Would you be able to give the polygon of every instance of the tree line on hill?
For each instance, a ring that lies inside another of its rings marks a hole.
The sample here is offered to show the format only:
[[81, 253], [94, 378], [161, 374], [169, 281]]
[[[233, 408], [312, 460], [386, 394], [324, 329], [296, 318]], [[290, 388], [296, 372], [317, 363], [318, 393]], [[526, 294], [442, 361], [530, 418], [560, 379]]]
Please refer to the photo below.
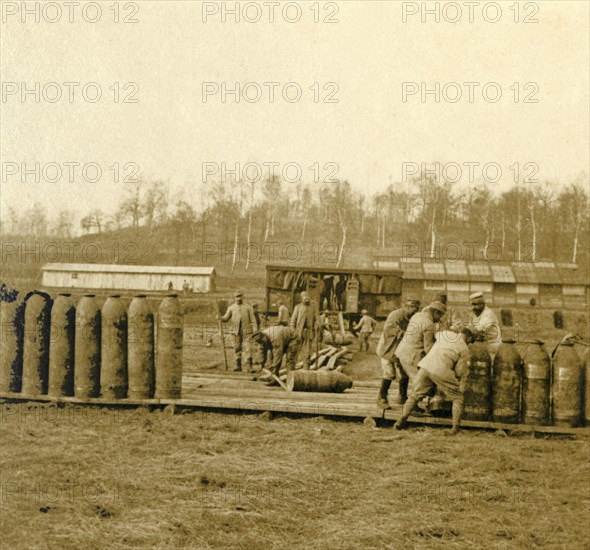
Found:
[[[183, 250], [194, 248], [196, 243], [215, 242], [228, 243], [230, 249], [273, 240], [289, 238], [305, 244], [328, 236], [338, 243], [337, 264], [341, 265], [345, 253], [354, 246], [386, 251], [409, 239], [419, 242], [424, 253], [434, 257], [441, 244], [459, 240], [479, 243], [479, 255], [484, 258], [491, 246], [502, 251], [511, 250], [510, 259], [518, 261], [550, 260], [576, 263], [587, 260], [589, 241], [589, 212], [588, 175], [582, 172], [575, 180], [564, 185], [549, 181], [526, 185], [514, 185], [500, 193], [484, 182], [466, 187], [436, 180], [434, 176], [422, 173], [403, 184], [390, 183], [384, 190], [363, 194], [346, 180], [322, 184], [288, 183], [277, 177], [253, 183], [241, 180], [209, 181], [188, 198], [188, 189], [181, 198], [172, 199], [164, 181], [144, 179], [127, 185], [115, 210], [109, 213], [93, 208], [80, 219], [80, 228], [84, 235], [98, 235], [131, 230], [148, 241], [159, 242], [158, 246], [175, 252], [177, 261]], [[21, 211], [10, 208], [0, 227], [3, 235], [19, 235], [26, 238], [45, 238], [72, 239], [75, 232], [75, 212], [66, 208], [51, 220], [41, 203], [36, 203]], [[249, 257], [241, 258], [234, 253], [231, 272], [242, 261], [249, 267]]]

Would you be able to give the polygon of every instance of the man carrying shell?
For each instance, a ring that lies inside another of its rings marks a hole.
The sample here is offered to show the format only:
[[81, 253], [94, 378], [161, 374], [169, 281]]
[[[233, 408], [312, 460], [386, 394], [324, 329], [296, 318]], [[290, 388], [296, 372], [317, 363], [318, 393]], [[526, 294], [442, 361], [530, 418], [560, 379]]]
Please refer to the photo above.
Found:
[[446, 312], [446, 307], [442, 302], [434, 301], [421, 311], [413, 315], [403, 336], [395, 352], [401, 366], [400, 379], [400, 389], [403, 383], [404, 394], [401, 399], [405, 402], [407, 395], [407, 389], [412, 385], [417, 372], [417, 366], [419, 362], [430, 350], [434, 344], [435, 324], [438, 323]]
[[418, 363], [418, 368], [411, 393], [403, 408], [402, 415], [395, 425], [395, 429], [401, 430], [405, 428], [408, 418], [418, 402], [436, 387], [447, 399], [452, 401], [452, 427], [451, 434], [456, 434], [459, 430], [463, 407], [464, 395], [470, 358], [468, 345], [474, 341], [473, 333], [466, 328], [458, 332], [444, 330], [437, 333], [436, 341], [428, 353]]
[[[378, 342], [376, 352], [380, 359], [383, 374], [377, 402], [378, 407], [385, 409], [391, 408], [388, 402], [388, 392], [392, 382], [396, 377], [396, 371], [401, 373], [401, 365], [399, 365], [399, 359], [395, 356], [395, 352], [412, 316], [419, 310], [420, 305], [420, 301], [412, 298], [408, 298], [403, 306], [391, 312], [388, 316], [384, 324], [382, 333]], [[402, 387], [402, 379], [399, 380], [399, 393], [400, 405], [406, 400], [407, 382], [407, 376]]]
[[[270, 354], [271, 362], [271, 373], [278, 377], [284, 356], [286, 360], [286, 368], [288, 372], [294, 368], [298, 345], [297, 335], [294, 329], [280, 325], [276, 325], [267, 328], [260, 332], [254, 334], [253, 339], [261, 348], [262, 360], [262, 367], [266, 366], [267, 360]], [[279, 383], [274, 379], [272, 379], [265, 385], [270, 386], [275, 386]]]

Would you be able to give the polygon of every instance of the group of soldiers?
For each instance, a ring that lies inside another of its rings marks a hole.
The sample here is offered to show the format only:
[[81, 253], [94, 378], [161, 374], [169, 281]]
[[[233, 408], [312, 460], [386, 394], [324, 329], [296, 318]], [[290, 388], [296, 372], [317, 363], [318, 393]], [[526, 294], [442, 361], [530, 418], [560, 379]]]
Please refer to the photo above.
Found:
[[[402, 415], [394, 427], [401, 429], [405, 427], [408, 417], [421, 399], [437, 390], [447, 400], [452, 402], [453, 434], [459, 430], [469, 355], [468, 345], [476, 339], [485, 342], [492, 358], [501, 344], [500, 325], [494, 312], [486, 306], [483, 293], [477, 292], [470, 296], [471, 310], [470, 321], [465, 326], [448, 318], [446, 293], [439, 293], [429, 305], [420, 310], [420, 301], [409, 297], [400, 308], [391, 312], [386, 319], [376, 350], [381, 362], [382, 378], [376, 405], [382, 409], [391, 409], [387, 396], [394, 379], [398, 382], [397, 403], [403, 406]], [[278, 311], [277, 324], [262, 329], [261, 316], [253, 306], [244, 303], [242, 292], [236, 291], [235, 301], [220, 319], [223, 323], [232, 322], [236, 362], [235, 371], [253, 372], [254, 347], [259, 350], [260, 363], [264, 368], [270, 356], [273, 378], [267, 385], [276, 385], [282, 363], [285, 357], [287, 370], [294, 368], [298, 355], [302, 360], [303, 369], [309, 369], [314, 341], [319, 343], [326, 321], [312, 304], [308, 292], [301, 292], [301, 302], [295, 306], [292, 315], [281, 300], [277, 301]], [[369, 351], [369, 340], [376, 327], [376, 321], [363, 309], [361, 318], [353, 327], [360, 335], [360, 350]], [[246, 366], [242, 365], [242, 356], [246, 357]]]
[[395, 425], [395, 429], [403, 429], [411, 413], [421, 399], [437, 390], [445, 400], [452, 401], [452, 433], [458, 433], [462, 413], [467, 369], [470, 357], [468, 345], [477, 339], [486, 343], [489, 353], [493, 357], [499, 348], [501, 341], [500, 325], [494, 312], [486, 306], [483, 293], [477, 292], [470, 296], [471, 316], [467, 326], [445, 319], [447, 296], [440, 292], [432, 302], [421, 311], [419, 300], [408, 298], [402, 307], [390, 313], [385, 322], [376, 352], [380, 358], [383, 374], [377, 404], [381, 409], [389, 409], [388, 392], [393, 381], [398, 380], [398, 404], [403, 405], [402, 415]]
[[[235, 301], [219, 320], [224, 323], [231, 322], [234, 339], [234, 348], [236, 364], [235, 371], [242, 371], [244, 367], [247, 373], [253, 371], [253, 357], [258, 350], [260, 363], [264, 368], [270, 356], [271, 362], [271, 372], [274, 376], [267, 386], [278, 385], [277, 378], [285, 355], [287, 371], [293, 368], [298, 355], [302, 357], [303, 369], [309, 369], [313, 343], [320, 329], [320, 320], [316, 308], [312, 306], [309, 294], [305, 291], [301, 293], [301, 302], [296, 305], [292, 314], [281, 300], [277, 301], [278, 311], [277, 324], [262, 329], [261, 317], [253, 306], [243, 302], [243, 292], [237, 291], [234, 295]], [[242, 360], [243, 355], [247, 363], [243, 367]]]

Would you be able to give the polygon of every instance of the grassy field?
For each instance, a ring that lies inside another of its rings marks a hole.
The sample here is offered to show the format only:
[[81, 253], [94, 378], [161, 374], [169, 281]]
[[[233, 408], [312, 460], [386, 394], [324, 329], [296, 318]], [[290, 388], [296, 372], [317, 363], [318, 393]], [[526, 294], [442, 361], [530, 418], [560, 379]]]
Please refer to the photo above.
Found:
[[173, 416], [165, 412], [136, 409], [121, 411], [78, 407], [2, 404], [0, 421], [1, 469], [0, 527], [3, 549], [38, 548], [114, 549], [131, 548], [352, 549], [371, 548], [589, 548], [590, 479], [588, 439], [513, 437], [486, 432], [464, 431], [456, 437], [447, 437], [442, 429], [413, 428], [399, 435], [391, 429], [370, 430], [361, 424], [317, 418], [305, 419], [198, 412]]

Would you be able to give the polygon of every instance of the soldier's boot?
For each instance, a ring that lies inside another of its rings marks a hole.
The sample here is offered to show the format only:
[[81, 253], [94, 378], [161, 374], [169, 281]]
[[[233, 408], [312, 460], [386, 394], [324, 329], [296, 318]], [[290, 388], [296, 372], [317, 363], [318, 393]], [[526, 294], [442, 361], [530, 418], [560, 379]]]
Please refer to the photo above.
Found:
[[409, 378], [405, 377], [399, 380], [399, 390], [398, 395], [396, 399], [396, 404], [403, 405], [407, 400], [407, 393], [409, 381]]
[[417, 400], [413, 398], [409, 398], [405, 403], [403, 407], [402, 414], [399, 420], [395, 423], [394, 428], [397, 430], [401, 430], [405, 428], [407, 423], [407, 420], [416, 405]]
[[252, 358], [247, 358], [246, 363], [246, 371], [247, 373], [251, 373], [253, 370], [253, 362]]
[[452, 403], [452, 427], [448, 434], [453, 435], [457, 434], [460, 430], [460, 423], [463, 412], [463, 403], [454, 401]]
[[242, 370], [241, 358], [236, 358], [236, 368], [234, 368], [234, 371], [237, 372], [241, 372]]
[[392, 409], [388, 402], [387, 395], [388, 397], [388, 392], [392, 382], [392, 380], [388, 379], [382, 379], [378, 397], [377, 402], [377, 406], [383, 410]]

